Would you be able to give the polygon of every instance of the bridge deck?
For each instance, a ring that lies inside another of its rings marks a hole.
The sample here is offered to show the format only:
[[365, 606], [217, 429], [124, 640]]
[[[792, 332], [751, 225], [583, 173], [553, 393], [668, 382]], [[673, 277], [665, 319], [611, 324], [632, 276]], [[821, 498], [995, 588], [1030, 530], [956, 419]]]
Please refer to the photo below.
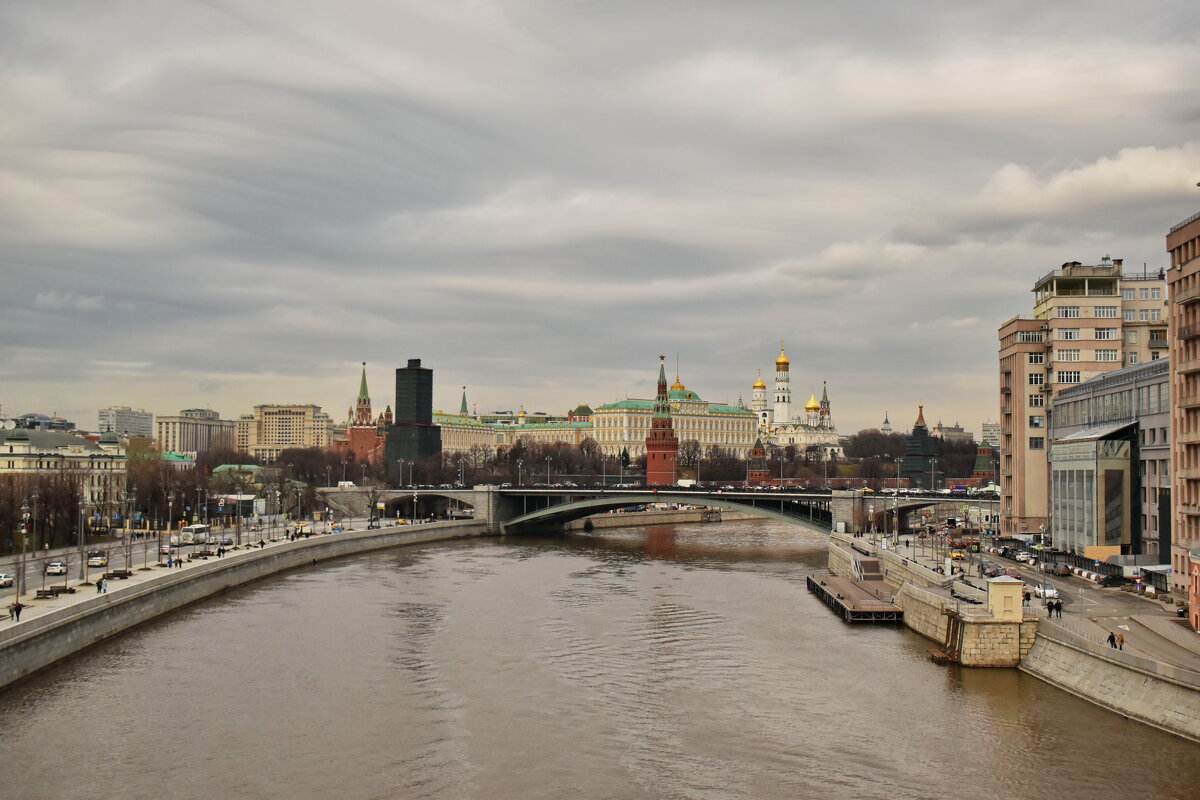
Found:
[[903, 619], [903, 610], [891, 601], [895, 590], [881, 581], [857, 581], [827, 573], [807, 577], [808, 589], [848, 622], [897, 622]]

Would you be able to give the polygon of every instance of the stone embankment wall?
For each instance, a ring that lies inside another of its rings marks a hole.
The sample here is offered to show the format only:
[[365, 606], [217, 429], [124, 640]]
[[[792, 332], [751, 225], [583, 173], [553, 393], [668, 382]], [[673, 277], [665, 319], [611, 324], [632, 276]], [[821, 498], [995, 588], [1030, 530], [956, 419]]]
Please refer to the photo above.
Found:
[[234, 552], [224, 559], [213, 559], [179, 572], [164, 571], [143, 584], [104, 594], [96, 595], [0, 631], [0, 688], [117, 634], [156, 617], [237, 586], [290, 569], [346, 555], [399, 546], [483, 535], [486, 526], [475, 522], [448, 522], [414, 527], [402, 527], [322, 536], [273, 545], [266, 549]]
[[988, 667], [1017, 667], [1032, 646], [1036, 638], [1038, 623], [1034, 619], [1020, 622], [991, 620], [971, 620], [959, 627], [960, 635], [957, 650], [960, 664], [965, 666]]
[[1200, 741], [1200, 676], [1132, 656], [1049, 625], [1044, 625], [1028, 653], [1021, 662], [1020, 669], [1071, 693], [1130, 718], [1196, 741]]
[[947, 642], [947, 634], [950, 617], [943, 610], [953, 606], [953, 601], [919, 589], [906, 582], [901, 584], [896, 597], [896, 604], [900, 606], [904, 613], [903, 619], [906, 626], [918, 633], [941, 644]]

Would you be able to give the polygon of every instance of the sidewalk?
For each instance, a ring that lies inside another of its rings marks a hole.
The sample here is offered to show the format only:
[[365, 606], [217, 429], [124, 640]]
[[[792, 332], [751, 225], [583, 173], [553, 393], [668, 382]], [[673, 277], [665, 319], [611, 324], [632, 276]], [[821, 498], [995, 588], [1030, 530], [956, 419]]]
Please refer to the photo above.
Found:
[[[75, 589], [73, 594], [63, 593], [54, 598], [36, 599], [36, 586], [27, 586], [28, 591], [20, 600], [23, 606], [20, 622], [13, 621], [7, 613], [0, 617], [0, 631], [16, 628], [41, 616], [94, 598], [98, 593], [94, 582], [86, 583], [70, 580], [67, 585]], [[141, 587], [161, 576], [188, 571], [198, 565], [219, 559], [216, 555], [184, 557], [182, 567], [167, 568], [165, 555], [161, 565], [151, 562], [149, 567], [133, 566], [130, 577], [123, 579], [110, 579], [105, 581], [106, 594], [117, 594]], [[255, 552], [290, 542], [287, 536], [273, 540], [264, 538], [264, 546], [260, 549], [257, 538], [251, 543], [243, 544], [240, 549], [227, 548], [224, 559], [234, 559], [249, 552]], [[14, 598], [14, 589], [0, 590], [0, 596], [5, 598], [1, 610], [7, 612]], [[313, 538], [336, 534], [312, 534]], [[55, 585], [63, 586], [60, 579]]]

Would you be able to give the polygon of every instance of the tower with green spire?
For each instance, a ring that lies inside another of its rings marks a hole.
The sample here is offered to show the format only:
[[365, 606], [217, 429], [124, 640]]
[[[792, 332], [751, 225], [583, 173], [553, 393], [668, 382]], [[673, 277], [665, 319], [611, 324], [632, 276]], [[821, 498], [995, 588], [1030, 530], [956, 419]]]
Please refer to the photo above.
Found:
[[352, 424], [356, 427], [374, 426], [376, 423], [372, 416], [370, 399], [367, 386], [367, 382], [365, 366], [365, 362], [362, 362], [362, 371], [359, 390]]
[[462, 395], [459, 414], [463, 416], [469, 416], [469, 411], [465, 384], [462, 388]]
[[678, 452], [679, 443], [674, 431], [672, 421], [672, 412], [665, 371], [665, 356], [660, 356], [660, 371], [650, 430], [645, 443], [647, 459], [646, 472], [646, 486], [671, 486], [676, 484]]

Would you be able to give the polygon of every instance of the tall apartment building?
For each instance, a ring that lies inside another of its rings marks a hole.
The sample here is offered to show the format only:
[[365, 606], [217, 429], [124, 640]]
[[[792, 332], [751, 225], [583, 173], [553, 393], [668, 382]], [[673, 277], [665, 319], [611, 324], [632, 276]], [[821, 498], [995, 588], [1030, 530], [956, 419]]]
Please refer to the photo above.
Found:
[[981, 436], [979, 441], [983, 442], [998, 450], [1000, 446], [1000, 438], [1001, 424], [997, 422], [986, 421], [981, 424]]
[[1166, 246], [1170, 256], [1169, 283], [1171, 327], [1171, 389], [1173, 400], [1172, 435], [1172, 459], [1174, 522], [1171, 556], [1171, 584], [1173, 593], [1191, 594], [1190, 615], [1192, 627], [1200, 629], [1200, 490], [1200, 212], [1171, 228], [1166, 238]]
[[433, 374], [431, 369], [421, 366], [421, 359], [409, 359], [406, 367], [395, 369], [395, 388], [394, 423], [387, 433], [386, 458], [390, 469], [393, 464], [398, 465], [401, 459], [409, 461], [436, 455], [442, 451], [441, 429], [433, 422], [432, 396], [433, 392]]
[[1106, 257], [1094, 267], [1071, 261], [1041, 277], [1033, 286], [1034, 306], [1031, 318], [1014, 317], [999, 328], [1000, 366], [1001, 534], [1039, 534], [1048, 528], [1048, 400], [1060, 391], [1120, 367], [1155, 359], [1167, 351], [1166, 286], [1162, 272], [1124, 275], [1121, 260]]
[[327, 448], [331, 446], [333, 423], [331, 417], [314, 404], [276, 405], [265, 404], [254, 406], [252, 414], [241, 415], [237, 421], [236, 433], [238, 449], [266, 462], [276, 461], [283, 450], [293, 448]]
[[216, 411], [209, 409], [184, 409], [176, 416], [161, 416], [156, 419], [156, 441], [161, 451], [187, 454], [195, 457], [211, 450], [230, 449], [234, 448], [236, 423], [232, 420], [223, 420]]
[[124, 406], [113, 406], [98, 410], [99, 431], [116, 433], [120, 435], [150, 439], [154, 437], [154, 414], [140, 409], [134, 409]]

